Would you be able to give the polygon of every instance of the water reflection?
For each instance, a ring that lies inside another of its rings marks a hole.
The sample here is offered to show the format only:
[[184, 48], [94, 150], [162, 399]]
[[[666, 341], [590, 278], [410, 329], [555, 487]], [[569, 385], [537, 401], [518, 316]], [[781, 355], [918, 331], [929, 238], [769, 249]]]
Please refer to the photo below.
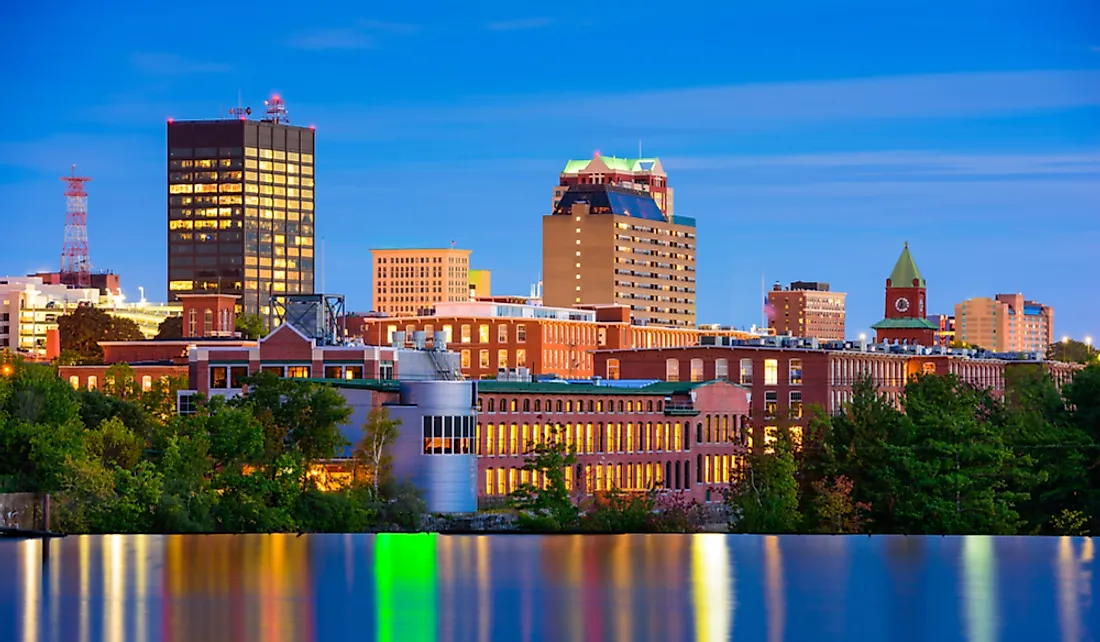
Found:
[[894, 639], [907, 640], [1079, 640], [1096, 638], [1094, 540], [1076, 538], [844, 538], [675, 535], [571, 537], [390, 535], [121, 536], [72, 537], [52, 542], [47, 562], [41, 541], [0, 541], [0, 575], [18, 580], [0, 583], [0, 639], [113, 641], [117, 640], [284, 641], [351, 638], [395, 642], [443, 641], [674, 640]]

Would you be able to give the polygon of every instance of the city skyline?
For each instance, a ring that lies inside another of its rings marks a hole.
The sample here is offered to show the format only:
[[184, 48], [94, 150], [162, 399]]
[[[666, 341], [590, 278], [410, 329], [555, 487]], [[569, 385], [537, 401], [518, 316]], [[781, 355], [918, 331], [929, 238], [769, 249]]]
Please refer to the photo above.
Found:
[[[994, 292], [1024, 292], [1056, 309], [1055, 337], [1096, 335], [1100, 306], [1086, 291], [1100, 235], [1095, 203], [1100, 201], [1100, 41], [1086, 3], [1070, 2], [1035, 10], [1009, 5], [993, 15], [978, 7], [951, 5], [952, 21], [935, 20], [936, 6], [885, 15], [818, 9], [719, 7], [702, 22], [687, 14], [667, 16], [648, 73], [562, 73], [561, 52], [589, 45], [591, 33], [636, 33], [643, 20], [612, 6], [581, 11], [591, 29], [572, 30], [568, 4], [545, 16], [498, 16], [490, 5], [461, 16], [442, 6], [428, 22], [400, 13], [345, 16], [320, 10], [292, 25], [267, 15], [239, 47], [185, 47], [160, 40], [154, 27], [172, 15], [182, 29], [202, 21], [201, 43], [213, 44], [232, 30], [235, 7], [218, 7], [218, 23], [153, 7], [128, 16], [122, 8], [60, 18], [38, 8], [18, 7], [8, 41], [21, 52], [6, 75], [13, 92], [2, 111], [21, 126], [0, 133], [0, 184], [6, 195], [10, 238], [35, 239], [8, 247], [0, 272], [16, 275], [57, 268], [63, 239], [64, 199], [57, 180], [74, 162], [89, 177], [89, 240], [93, 266], [118, 272], [131, 301], [142, 285], [149, 300], [165, 300], [164, 193], [164, 120], [216, 118], [241, 102], [256, 111], [274, 90], [286, 97], [292, 125], [317, 125], [317, 238], [326, 238], [326, 289], [346, 294], [352, 310], [370, 306], [369, 247], [463, 246], [493, 273], [495, 292], [524, 294], [538, 277], [546, 191], [568, 159], [603, 154], [632, 157], [639, 151], [660, 158], [677, 192], [677, 213], [699, 221], [698, 320], [743, 326], [761, 322], [762, 285], [809, 278], [848, 293], [848, 336], [856, 336], [881, 318], [882, 285], [905, 241], [928, 281], [928, 312], [949, 314], [957, 302]], [[62, 84], [44, 85], [77, 56], [87, 72]], [[333, 79], [362, 68], [389, 70], [361, 83], [334, 83]], [[858, 35], [860, 48], [835, 46]], [[524, 56], [508, 55], [517, 45], [531, 50]]]

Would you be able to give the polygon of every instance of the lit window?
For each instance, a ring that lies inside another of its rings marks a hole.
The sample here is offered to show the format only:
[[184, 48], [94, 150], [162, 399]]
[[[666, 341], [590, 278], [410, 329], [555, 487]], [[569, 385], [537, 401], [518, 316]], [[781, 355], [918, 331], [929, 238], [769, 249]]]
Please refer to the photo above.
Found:
[[460, 354], [461, 356], [461, 368], [466, 369], [470, 368], [471, 360], [470, 350], [466, 349], [462, 349]]
[[739, 380], [741, 385], [751, 385], [753, 382], [753, 367], [751, 359], [746, 358], [740, 360], [740, 375]]
[[479, 343], [489, 343], [489, 324], [481, 324], [479, 327]]
[[516, 367], [526, 367], [526, 353], [525, 349], [516, 349]]
[[770, 419], [775, 418], [778, 406], [778, 393], [775, 391], [765, 391], [765, 418]]
[[764, 364], [764, 385], [777, 385], [778, 381], [778, 363], [777, 359], [765, 359]]
[[485, 349], [479, 351], [479, 367], [483, 369], [489, 368], [489, 351]]
[[506, 369], [508, 366], [508, 349], [499, 349], [498, 352], [498, 368], [502, 369]]

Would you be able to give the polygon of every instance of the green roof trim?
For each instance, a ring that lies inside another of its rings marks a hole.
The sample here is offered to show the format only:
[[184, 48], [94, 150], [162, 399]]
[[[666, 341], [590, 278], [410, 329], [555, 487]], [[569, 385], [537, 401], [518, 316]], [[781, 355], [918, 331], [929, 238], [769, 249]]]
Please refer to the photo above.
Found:
[[[608, 168], [615, 171], [634, 172], [647, 170], [646, 165], [652, 166], [659, 161], [656, 157], [642, 158], [621, 158], [613, 156], [599, 156], [599, 158]], [[576, 174], [585, 169], [594, 159], [573, 160], [569, 160], [562, 172], [564, 174]]]
[[307, 380], [315, 383], [334, 386], [339, 388], [360, 389], [374, 390], [380, 392], [398, 392], [400, 383], [396, 380], [364, 379], [343, 379], [321, 378], [312, 378]]
[[902, 252], [889, 278], [892, 287], [913, 287], [913, 280], [919, 281], [917, 287], [925, 287], [926, 283], [910, 253], [907, 242], [906, 242]]
[[939, 330], [939, 326], [924, 318], [893, 318], [889, 319], [885, 319], [871, 326], [872, 329], [924, 329]]

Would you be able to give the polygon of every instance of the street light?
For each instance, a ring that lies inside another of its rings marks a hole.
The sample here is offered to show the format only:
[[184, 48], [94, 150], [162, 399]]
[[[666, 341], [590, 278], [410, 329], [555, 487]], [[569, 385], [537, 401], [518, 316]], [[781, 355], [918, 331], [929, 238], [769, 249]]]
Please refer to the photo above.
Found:
[[1086, 346], [1086, 362], [1091, 358], [1091, 354], [1092, 338], [1093, 337], [1089, 336], [1084, 337], [1084, 342]]

